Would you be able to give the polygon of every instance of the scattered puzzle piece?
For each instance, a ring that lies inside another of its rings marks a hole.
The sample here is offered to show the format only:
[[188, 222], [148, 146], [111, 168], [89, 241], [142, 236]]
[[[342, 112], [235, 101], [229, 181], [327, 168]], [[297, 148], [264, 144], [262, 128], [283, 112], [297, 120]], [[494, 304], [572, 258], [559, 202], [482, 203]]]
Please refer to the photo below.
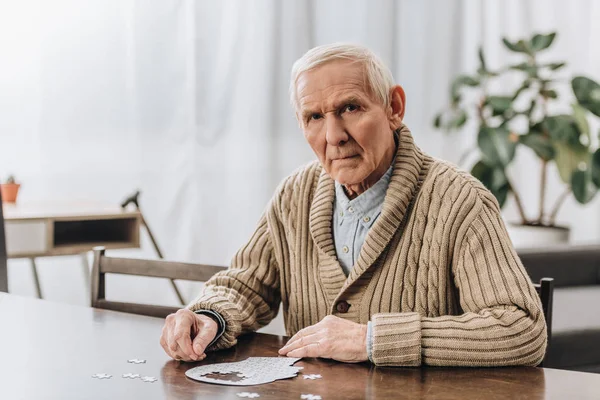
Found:
[[112, 375], [103, 373], [99, 373], [92, 375], [92, 378], [103, 379], [109, 379], [113, 376]]
[[319, 374], [306, 374], [308, 375], [303, 375], [304, 380], [305, 379], [308, 379], [313, 380], [322, 378], [323, 377]]
[[137, 364], [146, 363], [146, 360], [142, 359], [131, 359], [127, 360], [128, 363], [132, 363]]
[[122, 377], [125, 378], [133, 379], [140, 378], [140, 375], [136, 373], [126, 373], [128, 374], [123, 374]]
[[257, 393], [243, 392], [239, 393], [237, 393], [238, 398], [239, 397], [250, 398], [257, 398], [261, 396]]
[[140, 378], [144, 382], [152, 383], [157, 381], [158, 379], [154, 377], [146, 376]]
[[306, 394], [302, 394], [301, 397], [301, 399], [310, 400], [322, 400], [321, 396], [320, 395]]

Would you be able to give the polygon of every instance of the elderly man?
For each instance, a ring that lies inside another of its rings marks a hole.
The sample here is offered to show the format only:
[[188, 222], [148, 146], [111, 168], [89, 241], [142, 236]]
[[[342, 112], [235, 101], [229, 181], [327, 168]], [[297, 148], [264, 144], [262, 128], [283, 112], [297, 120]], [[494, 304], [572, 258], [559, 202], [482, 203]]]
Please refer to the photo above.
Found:
[[203, 359], [206, 352], [235, 346], [237, 335], [259, 329], [275, 317], [282, 301], [287, 335], [294, 335], [278, 353], [292, 357], [323, 357], [345, 362], [370, 361], [379, 366], [483, 366], [536, 365], [543, 359], [547, 342], [546, 327], [540, 301], [508, 237], [496, 199], [476, 179], [446, 162], [429, 157], [416, 146], [410, 131], [403, 123], [406, 101], [402, 86], [395, 85], [390, 71], [372, 52], [360, 46], [335, 44], [313, 48], [293, 65], [290, 96], [303, 134], [319, 159], [296, 171], [281, 183], [248, 243], [235, 256], [229, 269], [214, 276], [194, 303], [167, 318], [160, 343], [172, 358], [194, 362]]

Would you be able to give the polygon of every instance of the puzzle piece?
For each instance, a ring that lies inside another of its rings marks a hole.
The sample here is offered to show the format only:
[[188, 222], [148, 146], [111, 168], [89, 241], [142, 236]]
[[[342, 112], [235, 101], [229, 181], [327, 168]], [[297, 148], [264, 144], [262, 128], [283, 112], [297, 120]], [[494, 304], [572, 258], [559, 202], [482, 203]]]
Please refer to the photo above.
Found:
[[126, 361], [129, 363], [139, 364], [146, 363], [146, 360], [142, 359], [131, 359]]
[[302, 394], [301, 397], [301, 399], [310, 400], [322, 400], [321, 396], [320, 395], [306, 394]]
[[103, 373], [99, 373], [92, 375], [92, 378], [103, 379], [109, 379], [113, 376], [112, 375]]
[[238, 398], [239, 397], [250, 398], [257, 398], [261, 396], [257, 393], [243, 392], [239, 393], [237, 393]]
[[140, 378], [144, 382], [152, 383], [157, 381], [158, 379], [154, 377], [146, 376]]
[[140, 378], [140, 375], [136, 373], [127, 373], [122, 375], [122, 378], [126, 378], [133, 379]]
[[313, 380], [322, 378], [323, 377], [319, 374], [306, 374], [308, 375], [303, 375], [304, 380], [305, 379], [308, 379]]

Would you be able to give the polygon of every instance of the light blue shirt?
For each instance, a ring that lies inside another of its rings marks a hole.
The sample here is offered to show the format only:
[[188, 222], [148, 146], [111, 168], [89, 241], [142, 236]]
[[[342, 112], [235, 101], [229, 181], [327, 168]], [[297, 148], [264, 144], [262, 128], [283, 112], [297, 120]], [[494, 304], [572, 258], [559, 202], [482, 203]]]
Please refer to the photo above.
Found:
[[[386, 194], [392, 174], [394, 161], [385, 174], [369, 189], [352, 200], [348, 199], [341, 184], [335, 181], [335, 195], [333, 225], [333, 235], [337, 258], [347, 277], [357, 261], [368, 232], [381, 212]], [[367, 330], [367, 352], [368, 358], [372, 363], [372, 326], [369, 320]]]
[[385, 196], [393, 170], [393, 163], [386, 172], [374, 185], [354, 199], [349, 200], [344, 191], [343, 186], [335, 181], [335, 199], [333, 211], [333, 237], [338, 260], [346, 276], [347, 276], [357, 261], [368, 231], [381, 213]]

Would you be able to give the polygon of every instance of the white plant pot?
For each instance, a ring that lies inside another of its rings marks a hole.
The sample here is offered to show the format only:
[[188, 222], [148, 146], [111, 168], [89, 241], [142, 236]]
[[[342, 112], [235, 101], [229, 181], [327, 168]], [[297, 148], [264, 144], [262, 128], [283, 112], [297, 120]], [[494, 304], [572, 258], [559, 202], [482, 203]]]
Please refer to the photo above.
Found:
[[550, 247], [559, 244], [567, 244], [569, 241], [570, 229], [566, 227], [556, 227], [534, 226], [513, 224], [509, 223], [507, 226], [507, 230], [515, 248], [519, 249], [528, 248]]

